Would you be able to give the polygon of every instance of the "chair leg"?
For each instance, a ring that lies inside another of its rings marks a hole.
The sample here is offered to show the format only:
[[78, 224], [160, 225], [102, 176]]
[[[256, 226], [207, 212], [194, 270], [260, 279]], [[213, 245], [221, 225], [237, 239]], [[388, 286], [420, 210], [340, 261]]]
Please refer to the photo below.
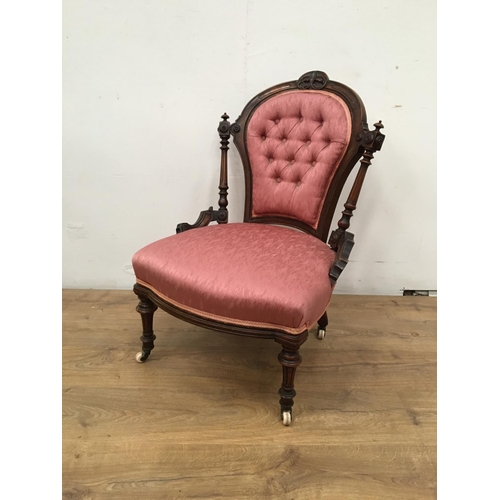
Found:
[[328, 318], [326, 310], [325, 312], [318, 321], [318, 325], [317, 336], [318, 339], [323, 340], [326, 334], [326, 328], [328, 324]]
[[294, 380], [296, 369], [300, 364], [302, 359], [299, 353], [299, 348], [293, 350], [289, 348], [284, 347], [278, 357], [283, 369], [283, 378], [282, 385], [279, 391], [280, 396], [281, 416], [284, 425], [290, 425], [292, 420], [292, 408], [294, 404], [293, 398], [295, 397], [296, 393], [294, 386]]
[[153, 317], [154, 313], [157, 309], [157, 306], [145, 295], [137, 293], [140, 300], [136, 308], [137, 312], [141, 313], [143, 332], [140, 338], [142, 342], [142, 351], [136, 354], [136, 361], [142, 363], [148, 358], [154, 346], [154, 341], [156, 338], [153, 331]]

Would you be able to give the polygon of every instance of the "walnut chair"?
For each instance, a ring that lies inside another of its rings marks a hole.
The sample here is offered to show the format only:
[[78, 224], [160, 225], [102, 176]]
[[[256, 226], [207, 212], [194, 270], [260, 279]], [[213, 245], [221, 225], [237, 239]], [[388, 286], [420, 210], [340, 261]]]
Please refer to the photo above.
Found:
[[[221, 141], [219, 208], [203, 210], [194, 224], [182, 223], [177, 226], [176, 234], [147, 245], [133, 256], [133, 266], [136, 276], [134, 291], [140, 299], [137, 309], [142, 318], [142, 351], [135, 356], [138, 362], [145, 362], [154, 347], [153, 315], [158, 307], [176, 317], [198, 326], [235, 335], [273, 339], [283, 347], [278, 359], [282, 366], [283, 379], [279, 391], [282, 423], [290, 426], [295, 395], [294, 380], [296, 370], [301, 362], [300, 347], [307, 339], [309, 330], [318, 324], [317, 338], [324, 339], [328, 322], [326, 310], [338, 278], [345, 267], [354, 244], [353, 234], [348, 231], [365, 175], [375, 152], [381, 149], [384, 139], [380, 121], [369, 131], [364, 106], [359, 96], [349, 87], [329, 79], [325, 72], [311, 71], [296, 80], [273, 86], [251, 99], [233, 124], [224, 113], [218, 129]], [[241, 157], [245, 176], [245, 206], [243, 223], [228, 223], [227, 151], [230, 135]], [[328, 238], [332, 217], [342, 189], [351, 171], [360, 159], [360, 166], [337, 227]]]

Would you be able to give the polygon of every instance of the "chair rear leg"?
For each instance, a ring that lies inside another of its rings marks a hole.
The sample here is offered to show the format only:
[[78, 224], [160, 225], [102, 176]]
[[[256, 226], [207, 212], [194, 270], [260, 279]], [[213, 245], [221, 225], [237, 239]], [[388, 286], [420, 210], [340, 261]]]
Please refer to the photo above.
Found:
[[323, 340], [326, 334], [326, 328], [328, 324], [328, 318], [326, 310], [325, 312], [318, 321], [317, 339]]
[[136, 354], [136, 361], [142, 363], [148, 358], [154, 346], [154, 341], [156, 338], [153, 331], [153, 317], [154, 313], [157, 309], [157, 307], [146, 295], [136, 292], [140, 300], [136, 308], [137, 312], [141, 313], [143, 332], [140, 338], [142, 342], [142, 351]]

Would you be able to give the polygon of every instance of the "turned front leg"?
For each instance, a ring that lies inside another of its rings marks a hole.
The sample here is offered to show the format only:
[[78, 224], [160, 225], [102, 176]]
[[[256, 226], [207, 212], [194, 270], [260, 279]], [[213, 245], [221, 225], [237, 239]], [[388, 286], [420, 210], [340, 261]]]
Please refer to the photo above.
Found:
[[138, 294], [140, 301], [136, 308], [137, 312], [140, 313], [142, 321], [143, 332], [140, 338], [142, 342], [142, 352], [137, 354], [136, 359], [139, 362], [144, 362], [149, 356], [154, 346], [154, 341], [156, 338], [153, 331], [153, 317], [154, 313], [157, 309], [157, 307], [146, 295]]
[[296, 394], [294, 387], [294, 380], [296, 369], [300, 364], [302, 359], [298, 349], [294, 350], [283, 348], [281, 352], [278, 356], [278, 358], [282, 366], [283, 374], [283, 378], [282, 385], [279, 391], [280, 396], [281, 416], [284, 420], [284, 413], [289, 412], [290, 416], [290, 421], [291, 423], [292, 408], [294, 404], [294, 398]]

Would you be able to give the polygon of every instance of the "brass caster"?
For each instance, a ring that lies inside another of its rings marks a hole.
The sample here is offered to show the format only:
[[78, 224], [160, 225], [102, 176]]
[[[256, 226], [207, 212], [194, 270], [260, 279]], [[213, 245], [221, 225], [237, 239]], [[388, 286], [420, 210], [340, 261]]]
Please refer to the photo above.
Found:
[[326, 330], [324, 329], [318, 328], [317, 333], [317, 337], [319, 340], [323, 340], [324, 339], [326, 334]]
[[287, 411], [282, 413], [282, 419], [283, 425], [288, 426], [291, 424], [292, 420], [291, 412]]

